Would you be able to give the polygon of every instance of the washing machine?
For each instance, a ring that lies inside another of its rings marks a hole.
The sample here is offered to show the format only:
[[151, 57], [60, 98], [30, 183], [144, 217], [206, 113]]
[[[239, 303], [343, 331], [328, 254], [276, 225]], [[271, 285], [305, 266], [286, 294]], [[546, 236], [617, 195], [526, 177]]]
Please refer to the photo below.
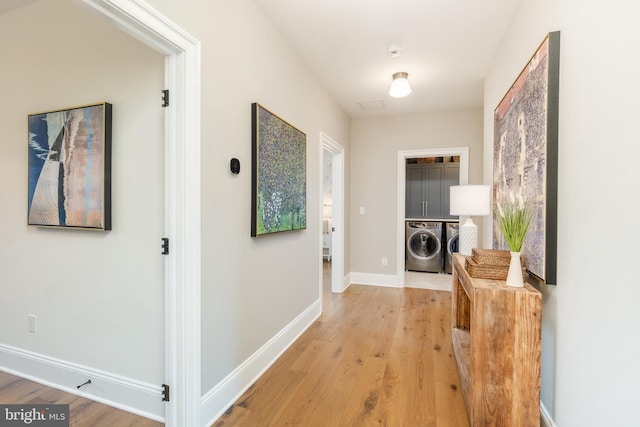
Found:
[[451, 274], [453, 270], [453, 253], [459, 252], [459, 223], [447, 222], [446, 225], [446, 241], [445, 268], [445, 272]]
[[442, 271], [443, 256], [442, 255], [442, 222], [406, 221], [406, 269], [414, 271], [433, 272], [438, 273]]

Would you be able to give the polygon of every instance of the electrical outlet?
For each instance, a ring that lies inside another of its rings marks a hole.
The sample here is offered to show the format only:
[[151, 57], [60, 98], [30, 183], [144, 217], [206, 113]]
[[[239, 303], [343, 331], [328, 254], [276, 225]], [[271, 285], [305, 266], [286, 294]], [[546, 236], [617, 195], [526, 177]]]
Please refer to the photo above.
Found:
[[36, 333], [36, 316], [34, 315], [28, 315], [28, 332], [32, 333]]
[[365, 207], [360, 207], [359, 210], [360, 215], [365, 215]]
[[382, 257], [381, 262], [382, 266], [387, 266], [388, 264], [388, 259], [386, 257]]

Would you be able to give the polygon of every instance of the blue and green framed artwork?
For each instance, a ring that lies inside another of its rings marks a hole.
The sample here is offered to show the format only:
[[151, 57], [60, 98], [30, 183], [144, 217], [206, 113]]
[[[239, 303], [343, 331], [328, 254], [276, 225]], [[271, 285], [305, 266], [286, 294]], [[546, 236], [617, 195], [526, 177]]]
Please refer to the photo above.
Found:
[[252, 206], [251, 233], [252, 237], [288, 231], [306, 229], [306, 135], [257, 103], [252, 103]]
[[98, 230], [111, 230], [111, 133], [112, 105], [107, 103], [98, 104], [28, 115], [28, 224], [38, 226]]

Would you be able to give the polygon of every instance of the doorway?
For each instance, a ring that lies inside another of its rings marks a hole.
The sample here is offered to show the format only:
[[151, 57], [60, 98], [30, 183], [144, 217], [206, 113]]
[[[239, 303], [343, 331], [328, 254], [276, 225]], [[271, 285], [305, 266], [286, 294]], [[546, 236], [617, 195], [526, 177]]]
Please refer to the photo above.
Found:
[[201, 328], [200, 313], [201, 262], [200, 175], [200, 109], [201, 80], [200, 75], [200, 42], [145, 3], [134, 0], [123, 0], [116, 2], [108, 0], [81, 0], [119, 28], [161, 53], [165, 55], [165, 88], [171, 91], [171, 103], [165, 110], [165, 177], [164, 181], [165, 237], [170, 239], [170, 254], [166, 257], [164, 269], [165, 283], [165, 377], [171, 391], [166, 403], [165, 422], [166, 427], [192, 425], [201, 425], [200, 414], [201, 391], [200, 380], [200, 332]]
[[406, 192], [406, 168], [407, 160], [416, 158], [431, 157], [460, 156], [459, 181], [460, 185], [468, 184], [469, 168], [469, 147], [457, 147], [455, 148], [428, 149], [418, 150], [407, 150], [398, 152], [398, 170], [397, 185], [398, 197], [397, 216], [398, 220], [397, 225], [397, 282], [400, 287], [405, 287], [405, 242], [406, 238], [405, 231], [405, 212], [406, 206], [405, 202]]
[[[325, 246], [329, 247], [330, 272], [332, 293], [342, 293], [345, 287], [343, 278], [344, 264], [343, 254], [344, 238], [344, 148], [322, 131], [320, 137], [321, 142], [320, 147], [320, 177], [321, 189], [320, 193], [321, 219], [320, 230], [321, 252], [323, 256], [320, 260], [320, 277], [319, 282], [321, 300], [323, 291], [323, 275]], [[325, 180], [325, 163], [330, 165], [330, 172]], [[329, 239], [328, 244], [322, 244], [324, 239]], [[327, 233], [323, 233], [326, 228]]]

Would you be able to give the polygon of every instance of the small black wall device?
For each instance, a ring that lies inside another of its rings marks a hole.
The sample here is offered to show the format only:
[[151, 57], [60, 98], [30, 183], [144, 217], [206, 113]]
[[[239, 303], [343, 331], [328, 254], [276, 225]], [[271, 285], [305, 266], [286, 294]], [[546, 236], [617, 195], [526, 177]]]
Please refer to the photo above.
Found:
[[232, 158], [230, 162], [230, 169], [233, 174], [239, 174], [240, 170], [240, 161], [236, 158]]

